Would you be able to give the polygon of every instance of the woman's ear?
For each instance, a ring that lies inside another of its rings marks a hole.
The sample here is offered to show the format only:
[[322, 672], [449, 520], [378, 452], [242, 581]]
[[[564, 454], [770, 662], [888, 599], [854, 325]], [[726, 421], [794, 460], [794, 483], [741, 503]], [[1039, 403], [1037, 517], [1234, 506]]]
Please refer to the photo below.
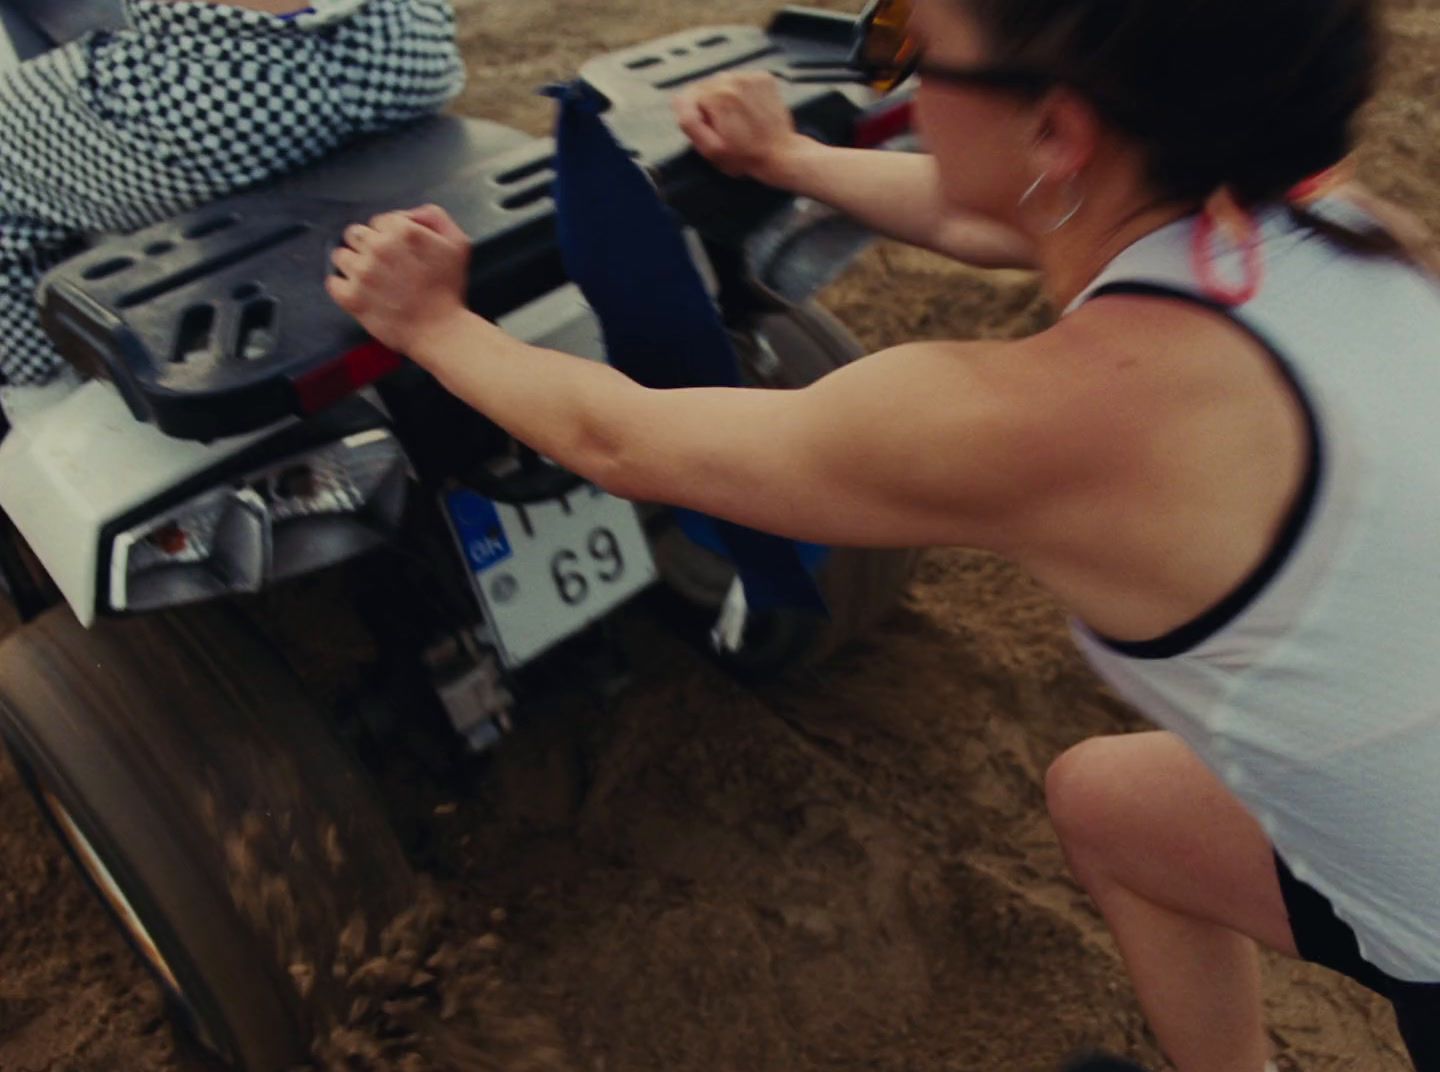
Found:
[[1036, 105], [1031, 152], [1037, 175], [1050, 175], [1056, 178], [1074, 177], [1084, 171], [1095, 158], [1103, 135], [1100, 118], [1091, 102], [1063, 85], [1047, 93]]

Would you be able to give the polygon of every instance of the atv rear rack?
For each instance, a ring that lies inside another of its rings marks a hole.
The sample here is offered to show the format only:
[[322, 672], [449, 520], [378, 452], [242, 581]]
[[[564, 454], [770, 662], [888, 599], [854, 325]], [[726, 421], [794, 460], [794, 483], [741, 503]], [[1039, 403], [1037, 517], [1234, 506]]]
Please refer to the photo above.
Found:
[[[110, 239], [52, 271], [41, 286], [42, 323], [65, 357], [84, 373], [113, 380], [135, 417], [179, 438], [209, 440], [246, 433], [312, 410], [344, 392], [348, 382], [374, 378], [399, 362], [376, 347], [324, 292], [330, 256], [347, 224], [382, 211], [433, 201], [449, 210], [474, 241], [469, 303], [485, 317], [500, 317], [564, 283], [551, 190], [555, 144], [482, 121], [437, 117], [344, 150], [315, 167], [256, 192], [221, 201], [123, 238]], [[602, 57], [582, 67], [581, 77], [609, 101], [605, 118], [685, 221], [713, 241], [737, 240], [787, 201], [782, 193], [722, 176], [693, 153], [671, 116], [668, 98], [675, 88], [722, 70], [765, 69], [779, 75], [800, 129], [831, 143], [847, 143], [872, 96], [846, 67], [855, 24], [848, 16], [788, 8], [764, 31], [749, 26], [691, 30]]]

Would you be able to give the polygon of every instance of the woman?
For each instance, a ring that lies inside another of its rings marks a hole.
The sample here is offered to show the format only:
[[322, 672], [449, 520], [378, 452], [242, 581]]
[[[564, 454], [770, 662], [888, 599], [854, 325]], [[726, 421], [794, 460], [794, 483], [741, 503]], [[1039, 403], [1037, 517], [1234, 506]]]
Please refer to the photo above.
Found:
[[464, 83], [449, 0], [310, 0], [182, 0], [125, 0], [129, 27], [114, 33], [94, 33], [0, 73], [0, 383], [13, 386], [45, 385], [65, 367], [40, 329], [33, 291], [41, 275], [83, 246], [86, 236], [102, 231], [132, 231], [315, 161], [355, 137], [440, 109]]
[[1440, 658], [1440, 576], [1433, 534], [1439, 529], [1440, 289], [1354, 206], [1332, 196], [1303, 211], [1285, 204], [1292, 187], [1345, 157], [1351, 119], [1370, 93], [1378, 60], [1376, 13], [1365, 0], [922, 0], [894, 57], [919, 56], [918, 121], [932, 156], [896, 156], [823, 147], [798, 135], [769, 80], [744, 74], [695, 87], [676, 102], [683, 129], [717, 166], [833, 203], [886, 233], [975, 262], [1038, 265], [1063, 318], [1023, 342], [915, 343], [881, 353], [799, 392], [645, 391], [610, 369], [517, 343], [461, 306], [467, 242], [438, 209], [389, 215], [348, 231], [331, 294], [377, 337], [433, 371], [452, 391], [549, 457], [625, 497], [675, 503], [797, 538], [862, 545], [972, 545], [1012, 556], [1074, 610], [1078, 643], [1100, 672], [1165, 731], [1088, 742], [1061, 757], [1048, 775], [1048, 803], [1070, 864], [1109, 922], [1155, 1034], [1179, 1072], [1261, 1072], [1267, 1061], [1255, 943], [1343, 970], [1391, 998], [1418, 1068], [1440, 1070]]

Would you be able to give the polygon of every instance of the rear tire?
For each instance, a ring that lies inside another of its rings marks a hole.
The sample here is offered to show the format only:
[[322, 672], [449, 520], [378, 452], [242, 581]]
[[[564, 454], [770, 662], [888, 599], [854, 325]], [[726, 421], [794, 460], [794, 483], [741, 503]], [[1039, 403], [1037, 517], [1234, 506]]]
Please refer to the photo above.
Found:
[[[897, 606], [914, 574], [919, 555], [915, 550], [831, 549], [816, 577], [830, 613], [828, 618], [802, 611], [786, 610], [750, 614], [741, 650], [717, 655], [726, 668], [745, 678], [764, 678], [815, 664], [874, 627]], [[829, 312], [815, 302], [759, 317], [750, 338], [740, 340], [742, 364], [748, 380], [758, 387], [800, 389], [863, 356], [865, 351], [851, 333]], [[705, 625], [713, 623], [735, 576], [733, 565], [726, 558], [691, 541], [673, 522], [653, 537], [654, 551], [663, 582], [686, 602], [706, 615]]]
[[345, 1013], [344, 975], [374, 948], [380, 929], [414, 901], [414, 878], [363, 773], [350, 761], [280, 659], [231, 608], [204, 607], [83, 629], [66, 608], [51, 610], [0, 645], [0, 730], [36, 800], [116, 922], [161, 984], [186, 1029], [225, 1065], [245, 1072], [282, 1072], [307, 1058], [311, 1038]]

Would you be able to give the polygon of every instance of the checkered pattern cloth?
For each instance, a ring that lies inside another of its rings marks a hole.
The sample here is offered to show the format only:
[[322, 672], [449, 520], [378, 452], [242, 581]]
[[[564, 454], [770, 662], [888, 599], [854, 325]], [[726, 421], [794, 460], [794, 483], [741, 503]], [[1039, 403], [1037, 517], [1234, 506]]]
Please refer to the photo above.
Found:
[[460, 90], [463, 79], [450, 0], [316, 0], [313, 10], [290, 19], [220, 4], [180, 0], [126, 0], [131, 26], [121, 32], [97, 33], [33, 59], [0, 76], [0, 374], [10, 385], [44, 384], [63, 364], [39, 328], [33, 292], [40, 275], [82, 247], [87, 234], [132, 231], [315, 161], [353, 138], [438, 110]]

